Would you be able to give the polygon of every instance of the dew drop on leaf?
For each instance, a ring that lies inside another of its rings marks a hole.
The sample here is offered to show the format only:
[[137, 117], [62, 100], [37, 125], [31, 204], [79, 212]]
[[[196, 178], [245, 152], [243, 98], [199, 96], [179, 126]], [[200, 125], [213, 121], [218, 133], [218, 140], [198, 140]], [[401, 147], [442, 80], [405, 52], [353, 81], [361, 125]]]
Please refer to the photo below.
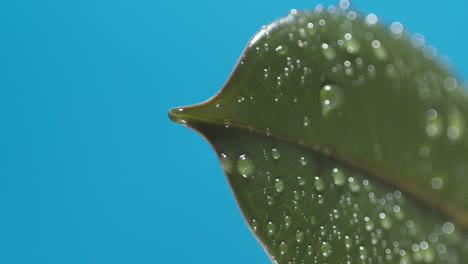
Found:
[[314, 179], [314, 184], [317, 190], [320, 191], [324, 190], [325, 187], [325, 183], [323, 179], [317, 176]]
[[332, 245], [331, 247], [330, 243], [326, 242], [322, 242], [320, 249], [321, 249], [322, 255], [324, 257], [329, 257], [332, 253]]
[[244, 154], [240, 156], [239, 157], [237, 161], [237, 169], [240, 174], [244, 177], [246, 178], [254, 174], [255, 170], [255, 166], [252, 160]]
[[281, 157], [281, 154], [279, 150], [275, 148], [272, 148], [271, 152], [273, 159], [277, 160], [278, 159]]
[[340, 186], [344, 184], [346, 180], [346, 179], [342, 171], [337, 168], [333, 168], [332, 171], [332, 177], [335, 184]]
[[320, 101], [322, 108], [322, 115], [326, 115], [331, 111], [338, 107], [342, 102], [344, 98], [342, 89], [338, 86], [334, 84], [326, 84], [328, 85], [324, 85], [320, 91]]
[[281, 193], [282, 192], [284, 191], [284, 182], [280, 179], [275, 179], [275, 185], [274, 183], [276, 191]]

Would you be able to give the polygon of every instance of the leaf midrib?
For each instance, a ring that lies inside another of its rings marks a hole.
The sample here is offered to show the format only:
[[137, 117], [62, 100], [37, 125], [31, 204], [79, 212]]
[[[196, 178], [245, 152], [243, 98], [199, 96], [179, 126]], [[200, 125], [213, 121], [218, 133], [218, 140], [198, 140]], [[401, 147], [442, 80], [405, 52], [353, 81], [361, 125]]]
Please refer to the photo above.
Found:
[[[343, 163], [376, 179], [383, 183], [401, 190], [420, 204], [441, 214], [451, 219], [463, 229], [468, 232], [468, 212], [452, 202], [438, 198], [430, 192], [420, 188], [416, 183], [406, 181], [404, 182], [399, 181], [391, 174], [365, 164], [359, 160], [354, 159], [328, 147], [316, 143], [303, 141], [269, 130], [267, 136], [265, 130], [242, 124], [230, 122], [229, 127], [256, 133], [263, 136], [272, 137], [276, 139], [281, 140], [300, 147], [310, 151], [314, 151], [320, 154]], [[179, 108], [169, 110], [169, 117], [174, 121], [196, 130], [196, 127], [191, 125], [197, 123], [209, 126], [226, 126], [225, 124], [216, 120], [207, 119], [200, 116], [187, 114], [186, 111], [191, 108]], [[179, 109], [184, 109], [184, 112], [178, 112]], [[203, 104], [209, 104], [210, 100]], [[183, 120], [187, 122], [179, 122]]]

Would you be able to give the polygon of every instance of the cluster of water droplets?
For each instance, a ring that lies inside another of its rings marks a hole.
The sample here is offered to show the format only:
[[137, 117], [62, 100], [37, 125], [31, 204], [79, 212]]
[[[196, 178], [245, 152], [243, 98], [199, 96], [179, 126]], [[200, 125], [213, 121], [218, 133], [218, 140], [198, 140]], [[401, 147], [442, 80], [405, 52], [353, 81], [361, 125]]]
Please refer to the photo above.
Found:
[[[306, 150], [284, 143], [276, 145], [269, 142], [261, 145], [262, 140], [270, 140], [279, 129], [268, 125], [250, 129], [258, 131], [263, 130], [267, 139], [258, 140], [261, 147], [253, 144], [251, 150], [238, 153], [220, 153], [220, 160], [223, 168], [241, 189], [234, 191], [247, 197], [248, 202], [240, 205], [249, 207], [246, 216], [252, 229], [260, 238], [278, 263], [292, 264], [317, 263], [458, 263], [463, 256], [467, 256], [466, 248], [457, 248], [461, 253], [453, 252], [455, 241], [463, 241], [459, 245], [468, 244], [468, 240], [458, 232], [459, 227], [431, 212], [425, 212], [417, 205], [410, 201], [397, 189], [386, 187], [354, 169], [323, 156], [319, 157], [311, 150]], [[310, 19], [306, 14], [293, 10], [285, 17], [265, 27], [251, 40], [249, 47], [262, 56], [274, 54], [280, 63], [261, 67], [258, 80], [269, 93], [264, 93], [267, 99], [258, 97], [272, 105], [267, 111], [278, 120], [286, 120], [308, 131], [317, 128], [318, 119], [329, 120], [339, 115], [349, 102], [348, 94], [373, 81], [377, 77], [385, 77], [393, 94], [399, 94], [408, 87], [402, 87], [402, 81], [410, 71], [411, 62], [402, 57], [393, 57], [394, 50], [375, 33], [374, 28], [380, 27], [379, 18], [374, 14], [369, 14], [362, 19], [366, 27], [364, 31], [354, 27], [359, 15], [348, 8], [349, 1], [340, 1], [339, 6], [326, 8], [319, 5], [312, 13], [317, 14], [328, 13], [321, 19]], [[413, 90], [425, 104], [418, 112], [421, 140], [409, 158], [417, 158], [422, 175], [432, 175], [425, 178], [427, 187], [435, 191], [443, 191], [448, 184], [444, 175], [435, 174], [431, 162], [438, 143], [452, 144], [465, 140], [465, 118], [459, 106], [446, 107], [431, 101], [442, 94], [458, 94], [460, 85], [455, 78], [439, 75], [430, 71], [416, 73]], [[428, 46], [422, 34], [414, 34], [408, 39], [415, 50], [421, 52], [426, 59], [432, 60], [438, 55], [434, 47]], [[274, 105], [283, 106], [288, 104], [319, 105], [318, 114], [312, 111], [302, 112], [292, 117], [285, 111], [277, 111]], [[233, 97], [234, 103], [241, 106], [258, 104], [253, 91], [248, 90], [247, 86], [239, 95]], [[272, 44], [268, 41], [281, 26], [295, 21], [284, 42]], [[394, 40], [404, 41], [406, 34], [402, 23], [394, 22], [389, 27], [389, 33]], [[386, 149], [377, 142], [372, 142], [370, 150], [374, 159], [379, 160], [386, 155]], [[318, 61], [308, 61], [296, 55], [298, 48], [319, 55]], [[338, 26], [340, 35], [337, 39], [326, 38], [328, 25]], [[223, 120], [226, 128], [231, 129], [231, 116]], [[346, 19], [337, 25], [333, 18], [344, 15]], [[241, 67], [248, 67], [248, 57], [241, 61]], [[307, 145], [307, 139], [299, 138], [299, 145]], [[372, 54], [372, 60], [367, 59], [363, 54]]]

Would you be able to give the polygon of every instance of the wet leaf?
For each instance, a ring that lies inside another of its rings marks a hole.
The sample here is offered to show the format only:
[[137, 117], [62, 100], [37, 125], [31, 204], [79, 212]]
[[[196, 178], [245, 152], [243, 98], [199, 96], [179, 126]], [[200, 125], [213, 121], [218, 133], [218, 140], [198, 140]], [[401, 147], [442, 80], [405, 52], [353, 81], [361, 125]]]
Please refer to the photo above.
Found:
[[274, 262], [285, 263], [466, 263], [468, 259], [468, 194], [468, 138], [466, 133], [467, 98], [455, 77], [436, 60], [436, 51], [419, 35], [408, 36], [399, 22], [384, 27], [375, 15], [362, 16], [343, 7], [325, 11], [319, 6], [314, 10], [301, 12], [293, 10], [286, 16], [263, 27], [251, 40], [223, 89], [211, 99], [201, 104], [170, 110], [170, 118], [200, 132], [214, 147], [248, 224]]

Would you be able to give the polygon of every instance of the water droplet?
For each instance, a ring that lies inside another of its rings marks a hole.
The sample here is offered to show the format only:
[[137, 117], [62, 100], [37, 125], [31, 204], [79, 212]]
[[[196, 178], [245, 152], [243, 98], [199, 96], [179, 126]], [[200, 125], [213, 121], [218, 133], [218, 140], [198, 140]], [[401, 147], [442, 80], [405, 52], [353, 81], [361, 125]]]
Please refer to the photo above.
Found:
[[252, 160], [249, 158], [244, 154], [240, 156], [239, 157], [237, 161], [237, 169], [240, 174], [244, 177], [247, 178], [255, 173], [255, 166]]
[[284, 221], [285, 221], [285, 225], [286, 229], [290, 227], [292, 223], [292, 219], [291, 217], [286, 215]]
[[302, 166], [306, 166], [307, 164], [307, 159], [306, 161], [305, 157], [300, 157], [300, 163]]
[[224, 120], [224, 124], [226, 128], [229, 128], [231, 124], [231, 122], [229, 118], [225, 118]]
[[269, 195], [266, 197], [267, 202], [268, 206], [269, 204], [270, 206], [274, 204], [274, 197], [273, 197]]
[[372, 40], [372, 45], [374, 54], [376, 57], [378, 59], [382, 61], [387, 59], [388, 55], [387, 51], [386, 50], [378, 40], [374, 40], [373, 42]]
[[300, 184], [301, 186], [305, 185], [306, 182], [304, 177], [299, 176], [298, 179], [299, 186]]
[[304, 123], [303, 121], [304, 126], [309, 126], [310, 122], [309, 118], [306, 116], [304, 118]]
[[404, 28], [402, 24], [399, 22], [395, 22], [391, 24], [390, 27], [391, 32], [398, 37], [402, 34]]
[[433, 189], [438, 190], [442, 188], [443, 184], [443, 180], [439, 177], [435, 177], [431, 179], [431, 185]]
[[375, 225], [373, 221], [368, 217], [364, 217], [365, 225], [366, 230], [368, 231], [372, 231], [374, 229]]
[[352, 248], [353, 244], [353, 240], [348, 236], [346, 234], [345, 238], [344, 243], [345, 241], [345, 246], [348, 251]]
[[299, 228], [296, 232], [296, 241], [299, 243], [303, 242], [304, 238], [304, 234]]
[[461, 113], [457, 108], [454, 107], [453, 106], [448, 115], [447, 132], [446, 130], [447, 136], [448, 138], [455, 141], [456, 140], [460, 139], [463, 134], [464, 134], [465, 128], [465, 122], [463, 117]]
[[365, 19], [366, 24], [371, 25], [375, 25], [378, 21], [378, 19], [376, 15], [371, 13], [372, 14], [368, 14]]
[[275, 160], [279, 159], [281, 156], [281, 154], [279, 150], [275, 148], [272, 148], [271, 152], [272, 156]]
[[332, 246], [327, 242], [322, 242], [321, 248], [322, 256], [325, 257], [329, 257], [332, 253]]
[[275, 179], [275, 188], [277, 192], [283, 192], [284, 190], [284, 183], [283, 181], [279, 179]]
[[344, 36], [344, 46], [347, 52], [351, 54], [357, 54], [360, 50], [360, 44], [354, 39], [353, 39], [351, 34], [350, 33], [346, 33]]
[[349, 185], [350, 190], [355, 193], [360, 191], [360, 185], [353, 177], [349, 177], [348, 179]]
[[269, 235], [272, 235], [276, 230], [276, 225], [271, 221], [269, 221], [266, 226], [267, 231]]
[[346, 179], [342, 171], [337, 168], [334, 168], [332, 171], [332, 177], [334, 181], [335, 184], [340, 186], [344, 184], [346, 180]]
[[228, 158], [226, 154], [222, 153], [220, 156], [220, 162], [223, 169], [226, 173], [231, 174], [233, 168], [231, 160]]
[[384, 213], [380, 213], [379, 216], [380, 222], [382, 226], [382, 228], [387, 230], [391, 229], [392, 225], [392, 223], [389, 217]]
[[287, 252], [289, 247], [288, 246], [284, 241], [282, 241], [279, 246], [278, 248], [280, 253], [280, 255], [285, 255]]
[[452, 77], [449, 77], [445, 79], [443, 83], [444, 87], [449, 91], [451, 91], [456, 89], [458, 85], [458, 83], [456, 79]]
[[325, 43], [324, 42], [321, 46], [322, 48], [322, 52], [325, 59], [330, 60], [334, 60], [336, 56], [336, 52], [335, 49], [334, 49], [327, 44]]
[[258, 221], [257, 223], [256, 219], [251, 219], [250, 222], [251, 228], [252, 226], [253, 231], [257, 231], [258, 229]]
[[439, 119], [438, 112], [434, 109], [430, 109], [426, 111], [426, 133], [429, 137], [434, 138], [436, 138], [440, 136], [442, 132], [442, 121], [440, 117]]
[[455, 228], [453, 224], [454, 223], [449, 222], [445, 222], [447, 223], [444, 223], [442, 227], [442, 231], [447, 234], [450, 234], [454, 232], [454, 228]]
[[314, 184], [317, 190], [320, 191], [324, 190], [325, 186], [325, 183], [322, 178], [321, 178], [317, 176], [313, 179], [315, 179]]
[[307, 252], [309, 256], [313, 254], [313, 249], [312, 245], [308, 245], [307, 248]]
[[327, 114], [334, 109], [335, 109], [342, 103], [343, 99], [343, 93], [342, 89], [338, 86], [333, 84], [328, 84], [330, 85], [325, 85], [320, 91], [320, 99], [322, 108], [322, 112], [325, 116]]
[[362, 260], [366, 260], [368, 258], [368, 254], [366, 248], [362, 246], [359, 246], [359, 251], [360, 259]]

